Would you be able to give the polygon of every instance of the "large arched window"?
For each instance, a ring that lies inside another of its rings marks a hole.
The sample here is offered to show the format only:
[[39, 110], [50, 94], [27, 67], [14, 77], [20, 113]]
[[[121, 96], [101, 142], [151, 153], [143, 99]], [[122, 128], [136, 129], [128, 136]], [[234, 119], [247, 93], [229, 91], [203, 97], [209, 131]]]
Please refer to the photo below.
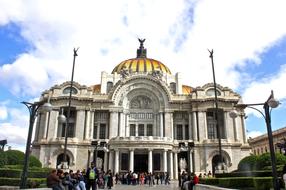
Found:
[[77, 89], [73, 87], [71, 88], [72, 87], [68, 87], [63, 90], [63, 94], [69, 94], [71, 90], [72, 94], [77, 94], [78, 93]]
[[222, 109], [218, 109], [218, 115], [216, 118], [216, 110], [213, 108], [209, 109], [208, 108], [206, 115], [207, 113], [207, 127], [208, 139], [216, 139], [218, 138], [217, 129], [217, 125], [220, 130], [220, 136], [221, 138], [225, 138], [225, 134], [224, 119], [224, 113]]

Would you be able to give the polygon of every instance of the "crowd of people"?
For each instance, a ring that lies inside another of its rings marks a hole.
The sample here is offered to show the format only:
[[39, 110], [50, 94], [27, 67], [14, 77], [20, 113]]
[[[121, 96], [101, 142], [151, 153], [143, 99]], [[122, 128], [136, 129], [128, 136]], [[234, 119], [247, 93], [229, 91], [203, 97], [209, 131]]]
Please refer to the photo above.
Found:
[[79, 170], [75, 172], [71, 169], [69, 172], [65, 172], [61, 169], [56, 170], [56, 169], [52, 170], [51, 173], [47, 178], [47, 186], [55, 190], [90, 190], [103, 189], [107, 188], [108, 189], [112, 189], [113, 183], [117, 184], [136, 185], [148, 185], [150, 186], [163, 184], [168, 186], [170, 183], [170, 177], [167, 172], [163, 172], [154, 174], [150, 172], [150, 173], [145, 172], [139, 173], [128, 171], [130, 172], [118, 174], [117, 172], [113, 177], [111, 170], [107, 171], [107, 172], [97, 169], [93, 163], [92, 163], [90, 168], [86, 170], [81, 171]]

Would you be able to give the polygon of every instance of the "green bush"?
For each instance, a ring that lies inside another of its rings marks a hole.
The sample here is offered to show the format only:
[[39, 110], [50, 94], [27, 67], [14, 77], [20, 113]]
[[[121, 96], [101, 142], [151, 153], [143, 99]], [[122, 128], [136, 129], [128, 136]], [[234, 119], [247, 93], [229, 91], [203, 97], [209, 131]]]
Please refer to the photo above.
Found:
[[[5, 152], [5, 153], [7, 157], [7, 164], [10, 165], [22, 165], [24, 164], [24, 160], [25, 154], [22, 152], [18, 150], [9, 150]], [[41, 163], [35, 156], [31, 155], [29, 157], [29, 167], [42, 167], [42, 165]]]
[[[15, 178], [20, 178], [22, 174], [22, 168], [21, 170], [19, 169], [13, 169], [1, 168], [0, 171], [0, 177]], [[31, 178], [46, 178], [50, 172], [50, 170], [43, 169], [45, 170], [29, 170], [28, 173], [28, 177]]]
[[7, 157], [5, 152], [1, 150], [0, 151], [0, 167], [2, 167], [7, 164]]
[[262, 171], [243, 171], [227, 173], [216, 174], [217, 179], [218, 178], [235, 177], [267, 177], [272, 176], [272, 173], [271, 168], [270, 170]]
[[[27, 186], [30, 188], [37, 188], [41, 186], [45, 186], [46, 182], [46, 178], [28, 178], [27, 182]], [[3, 185], [12, 186], [19, 186], [20, 182], [20, 178], [12, 178], [0, 177], [0, 186], [5, 186]]]
[[[271, 158], [270, 153], [265, 153], [263, 154], [258, 156], [257, 163], [257, 168], [258, 170], [262, 170], [269, 167], [270, 165], [271, 167]], [[277, 153], [275, 154], [276, 160], [276, 164], [279, 165], [285, 165], [286, 163], [286, 158], [283, 154], [279, 153]]]
[[219, 181], [218, 186], [222, 187], [231, 188], [245, 188], [252, 187], [254, 186], [253, 182], [253, 178], [251, 177], [238, 177], [234, 178], [219, 178]]
[[273, 177], [258, 177], [253, 179], [254, 183], [254, 185], [255, 189], [260, 190], [268, 190], [273, 187], [272, 178]]
[[251, 155], [246, 157], [245, 157], [239, 162], [238, 167], [238, 171], [249, 171], [256, 170], [256, 163], [258, 158], [259, 157], [255, 155]]
[[203, 184], [212, 185], [217, 185], [218, 183], [218, 178], [200, 178], [199, 181], [199, 183]]
[[5, 152], [7, 156], [7, 164], [10, 165], [22, 165], [24, 162], [24, 153], [18, 150], [9, 150]]

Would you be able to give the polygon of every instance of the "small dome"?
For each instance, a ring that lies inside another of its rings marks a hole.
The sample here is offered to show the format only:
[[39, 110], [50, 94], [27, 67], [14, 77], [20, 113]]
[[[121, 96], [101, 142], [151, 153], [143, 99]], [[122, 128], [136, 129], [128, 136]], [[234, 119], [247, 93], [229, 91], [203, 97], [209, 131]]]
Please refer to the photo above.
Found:
[[161, 73], [166, 73], [171, 74], [171, 72], [169, 69], [169, 68], [159, 61], [152, 59], [147, 58], [147, 51], [144, 47], [143, 44], [145, 40], [146, 39], [138, 39], [140, 43], [140, 46], [138, 50], [137, 48], [137, 57], [132, 59], [129, 59], [124, 61], [119, 64], [113, 69], [112, 74], [116, 73], [114, 72], [120, 73], [122, 69], [127, 69], [132, 72], [150, 72], [160, 70], [163, 72]]

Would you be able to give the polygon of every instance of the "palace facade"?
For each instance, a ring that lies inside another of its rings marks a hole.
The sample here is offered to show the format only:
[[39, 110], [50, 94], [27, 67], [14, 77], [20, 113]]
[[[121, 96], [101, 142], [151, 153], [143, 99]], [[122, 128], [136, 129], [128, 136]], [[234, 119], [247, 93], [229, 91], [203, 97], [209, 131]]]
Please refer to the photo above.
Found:
[[[39, 113], [36, 124], [35, 136], [32, 148], [32, 154], [38, 157], [45, 167], [59, 167], [63, 159], [65, 140], [65, 130], [67, 125], [67, 161], [70, 169], [84, 169], [96, 158], [96, 165], [106, 171], [110, 169], [115, 173], [131, 171], [142, 172], [168, 172], [172, 179], [177, 179], [180, 171], [184, 170], [198, 173], [213, 172], [220, 161], [218, 131], [221, 138], [221, 153], [224, 166], [223, 171], [231, 171], [236, 169], [239, 162], [242, 158], [249, 155], [251, 150], [247, 141], [244, 122], [244, 110], [237, 110], [240, 116], [234, 119], [228, 114], [241, 99], [240, 95], [229, 88], [217, 84], [218, 106], [218, 111], [216, 112], [214, 101], [214, 85], [210, 83], [196, 88], [182, 84], [180, 73], [172, 74], [169, 68], [161, 62], [154, 59], [147, 58], [147, 53], [142, 40], [140, 46], [137, 50], [137, 57], [123, 61], [116, 66], [111, 73], [101, 72], [101, 83], [93, 86], [87, 86], [74, 82], [72, 89], [70, 81], [54, 86], [42, 93], [41, 101], [49, 100], [55, 109], [47, 113]], [[58, 117], [62, 112], [67, 116], [69, 94], [72, 90], [70, 117], [68, 124], [59, 122]]]

